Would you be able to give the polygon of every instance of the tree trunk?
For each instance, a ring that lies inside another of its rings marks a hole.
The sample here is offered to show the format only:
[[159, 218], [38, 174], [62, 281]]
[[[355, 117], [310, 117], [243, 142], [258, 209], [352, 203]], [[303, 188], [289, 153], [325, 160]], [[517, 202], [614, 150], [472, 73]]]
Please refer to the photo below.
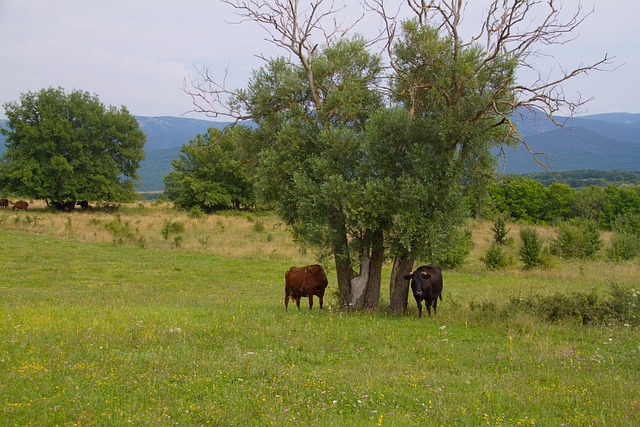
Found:
[[383, 238], [384, 238], [382, 229], [378, 229], [373, 232], [371, 247], [371, 258], [369, 266], [369, 279], [365, 295], [365, 308], [373, 310], [379, 308], [381, 284], [381, 272], [384, 260], [384, 251]]
[[403, 278], [403, 276], [411, 273], [414, 262], [414, 258], [405, 254], [400, 256], [395, 257], [391, 273], [390, 282], [390, 301], [389, 312], [395, 314], [403, 313], [407, 311], [409, 288], [409, 281]]
[[333, 214], [333, 226], [336, 234], [333, 243], [333, 251], [337, 277], [340, 300], [340, 309], [348, 309], [351, 301], [352, 288], [351, 284], [352, 268], [346, 232], [343, 219], [338, 212]]
[[362, 252], [360, 260], [360, 271], [359, 275], [352, 278], [351, 281], [351, 299], [350, 306], [355, 309], [359, 310], [365, 308], [365, 297], [369, 281], [371, 258], [368, 252], [368, 247], [365, 245]]

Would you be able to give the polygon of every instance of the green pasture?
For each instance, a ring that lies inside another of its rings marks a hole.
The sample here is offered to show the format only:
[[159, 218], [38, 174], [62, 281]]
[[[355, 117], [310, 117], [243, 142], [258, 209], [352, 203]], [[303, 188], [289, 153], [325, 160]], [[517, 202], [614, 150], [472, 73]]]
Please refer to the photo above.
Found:
[[496, 310], [516, 295], [575, 291], [594, 284], [606, 292], [607, 278], [581, 280], [476, 272], [444, 272], [444, 298], [435, 317], [418, 319], [413, 300], [408, 315], [390, 316], [384, 313], [346, 313], [335, 310], [335, 275], [330, 272], [330, 282], [323, 312], [316, 303], [312, 312], [303, 298], [301, 311], [283, 305], [284, 272], [293, 262], [269, 259], [227, 258], [204, 253], [78, 242], [5, 229], [0, 235], [2, 281], [0, 287], [0, 426], [103, 426], [126, 425], [163, 426], [266, 426], [270, 425], [399, 426], [636, 426], [640, 424], [640, 329], [617, 322], [587, 325], [572, 321], [549, 323], [530, 313], [499, 316]]

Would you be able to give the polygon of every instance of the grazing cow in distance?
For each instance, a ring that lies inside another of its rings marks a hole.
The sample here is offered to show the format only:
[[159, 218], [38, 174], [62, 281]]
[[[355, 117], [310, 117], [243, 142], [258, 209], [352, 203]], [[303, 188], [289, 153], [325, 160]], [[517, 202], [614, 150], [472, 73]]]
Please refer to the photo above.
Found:
[[8, 209], [9, 201], [9, 200], [5, 198], [1, 198], [3, 199], [0, 199], [0, 208], [4, 209]]
[[88, 201], [84, 200], [77, 202], [77, 206], [78, 205], [84, 210], [88, 209], [89, 205]]
[[443, 284], [441, 271], [439, 267], [430, 264], [418, 268], [410, 274], [403, 276], [404, 279], [411, 281], [410, 285], [419, 310], [419, 317], [422, 317], [422, 309], [421, 300], [425, 300], [425, 304], [429, 317], [431, 314], [431, 306], [436, 314], [436, 311], [438, 297], [442, 301], [442, 294]]
[[13, 206], [12, 209], [13, 210], [17, 210], [15, 209], [27, 211], [29, 205], [28, 202], [24, 201], [16, 201]]
[[313, 295], [318, 296], [321, 310], [323, 307], [323, 296], [328, 283], [325, 273], [320, 265], [309, 265], [304, 267], [291, 267], [285, 274], [285, 308], [288, 309], [289, 298], [295, 300], [298, 309], [300, 309], [300, 297], [309, 297], [309, 308], [312, 309], [313, 303]]

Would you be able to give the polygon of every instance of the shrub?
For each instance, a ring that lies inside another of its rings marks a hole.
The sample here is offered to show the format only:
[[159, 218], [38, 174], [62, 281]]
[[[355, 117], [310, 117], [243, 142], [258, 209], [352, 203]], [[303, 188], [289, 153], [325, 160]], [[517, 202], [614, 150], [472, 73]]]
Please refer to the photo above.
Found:
[[453, 235], [449, 245], [442, 250], [437, 256], [436, 261], [440, 267], [447, 269], [452, 269], [462, 265], [470, 253], [473, 246], [472, 232], [468, 229], [455, 230], [455, 234]]
[[634, 234], [613, 232], [610, 245], [607, 251], [608, 258], [616, 262], [633, 259], [640, 253], [640, 238]]
[[120, 215], [116, 214], [113, 221], [111, 221], [105, 224], [105, 228], [112, 236], [114, 245], [123, 245], [127, 241], [131, 242], [136, 240], [136, 230], [133, 229], [128, 221], [123, 221]]
[[485, 256], [481, 257], [481, 260], [487, 269], [491, 270], [495, 270], [499, 269], [504, 268], [509, 265], [509, 258], [504, 250], [500, 244], [494, 242], [486, 252]]
[[558, 236], [551, 245], [551, 250], [553, 254], [566, 258], [576, 258], [581, 259], [594, 257], [602, 246], [602, 241], [596, 221], [586, 220], [579, 220], [577, 219], [560, 224], [558, 231]]
[[612, 284], [608, 299], [601, 295], [594, 289], [587, 293], [576, 292], [569, 294], [557, 294], [545, 296], [533, 295], [525, 298], [515, 297], [499, 312], [503, 315], [514, 312], [523, 312], [536, 315], [546, 321], [554, 323], [569, 320], [579, 320], [582, 324], [599, 323], [617, 321], [629, 325], [640, 325], [640, 291], [624, 287], [617, 284]]
[[505, 245], [511, 242], [509, 238], [508, 239], [508, 234], [511, 229], [507, 229], [505, 217], [503, 215], [499, 215], [496, 219], [492, 228], [491, 229], [494, 234], [494, 240], [497, 244], [501, 245]]
[[206, 213], [202, 208], [201, 206], [197, 205], [192, 207], [189, 211], [189, 216], [193, 218], [201, 218], [206, 217]]
[[165, 220], [163, 226], [161, 233], [165, 241], [169, 239], [170, 235], [184, 233], [185, 229], [184, 223], [177, 221]]
[[520, 235], [522, 243], [519, 252], [520, 259], [524, 264], [526, 268], [533, 268], [543, 264], [543, 260], [541, 255], [542, 251], [542, 247], [537, 230], [529, 227], [521, 228]]

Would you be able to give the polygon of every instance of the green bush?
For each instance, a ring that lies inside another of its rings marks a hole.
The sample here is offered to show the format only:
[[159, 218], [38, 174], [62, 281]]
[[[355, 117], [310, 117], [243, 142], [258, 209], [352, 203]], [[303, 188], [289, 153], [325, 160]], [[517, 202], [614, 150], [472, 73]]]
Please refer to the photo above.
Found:
[[112, 236], [114, 245], [122, 245], [126, 242], [132, 242], [136, 240], [137, 230], [132, 228], [129, 221], [124, 221], [120, 215], [116, 214], [113, 221], [111, 221], [105, 224], [105, 228]]
[[508, 244], [513, 240], [508, 238], [508, 234], [510, 230], [506, 225], [506, 220], [504, 215], [499, 215], [496, 219], [492, 228], [491, 229], [494, 234], [494, 240], [497, 244], [504, 245]]
[[485, 255], [481, 259], [486, 268], [490, 270], [495, 270], [504, 268], [509, 265], [509, 258], [502, 246], [498, 243], [494, 242], [487, 251]]
[[171, 235], [183, 233], [185, 230], [185, 226], [183, 222], [167, 220], [165, 220], [163, 226], [161, 233], [164, 239], [164, 240], [168, 240]]
[[504, 316], [509, 313], [518, 312], [530, 314], [540, 317], [546, 321], [554, 323], [570, 320], [576, 320], [584, 324], [599, 323], [615, 321], [628, 325], [640, 325], [640, 291], [624, 287], [613, 283], [608, 298], [600, 294], [594, 289], [587, 293], [576, 292], [569, 294], [563, 294], [559, 293], [546, 296], [534, 295], [524, 298], [511, 298], [510, 302], [499, 312]]
[[543, 265], [542, 250], [542, 244], [539, 238], [539, 235], [536, 229], [527, 227], [521, 229], [520, 236], [522, 243], [519, 252], [520, 259], [524, 264], [526, 268], [532, 268]]
[[637, 257], [640, 252], [640, 238], [634, 234], [614, 232], [612, 235], [610, 245], [607, 251], [608, 258], [616, 262], [628, 260]]
[[439, 253], [435, 260], [440, 267], [447, 269], [452, 269], [462, 265], [470, 253], [473, 246], [472, 232], [468, 229], [460, 229], [455, 231], [455, 233], [452, 237], [450, 244]]
[[595, 256], [602, 246], [602, 241], [597, 223], [590, 220], [575, 219], [560, 224], [558, 228], [558, 236], [551, 245], [551, 250], [553, 254], [566, 258], [574, 258], [578, 259], [591, 258]]

